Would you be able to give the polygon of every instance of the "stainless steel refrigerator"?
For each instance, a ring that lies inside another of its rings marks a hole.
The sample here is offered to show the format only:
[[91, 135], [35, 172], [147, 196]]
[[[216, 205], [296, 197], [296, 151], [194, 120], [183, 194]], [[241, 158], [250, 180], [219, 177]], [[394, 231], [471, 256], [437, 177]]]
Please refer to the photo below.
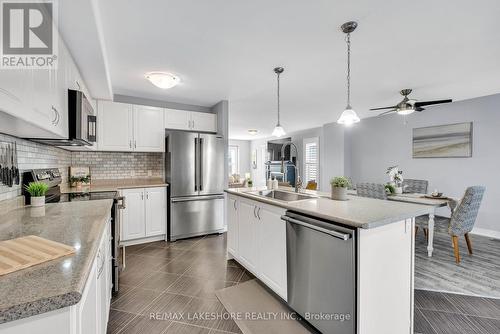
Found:
[[220, 233], [224, 231], [224, 154], [225, 150], [223, 138], [213, 134], [195, 133], [182, 131], [168, 130], [166, 134], [165, 174], [166, 180], [169, 184], [169, 208], [168, 239], [172, 241], [195, 236], [213, 233]]

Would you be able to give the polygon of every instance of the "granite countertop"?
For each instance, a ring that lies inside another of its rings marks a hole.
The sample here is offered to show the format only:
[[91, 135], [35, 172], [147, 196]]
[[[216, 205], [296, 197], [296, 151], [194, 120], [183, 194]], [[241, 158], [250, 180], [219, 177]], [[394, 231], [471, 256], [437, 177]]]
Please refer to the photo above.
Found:
[[53, 260], [8, 274], [0, 276], [0, 324], [47, 312], [76, 304], [80, 300], [107, 221], [110, 215], [113, 200], [100, 200], [46, 204], [44, 216], [40, 216], [44, 208], [32, 208], [28, 206], [12, 210], [7, 214], [0, 214], [0, 240], [8, 240], [29, 235], [34, 235], [75, 247], [76, 254]]
[[[432, 209], [431, 206], [360, 197], [348, 195], [348, 201], [341, 201], [331, 200], [327, 193], [312, 191], [302, 191], [302, 193], [309, 194], [318, 197], [292, 202], [286, 202], [251, 194], [249, 192], [267, 189], [264, 187], [255, 187], [253, 188], [238, 188], [225, 190], [227, 193], [237, 195], [298, 212], [357, 228], [373, 228], [410, 218], [431, 213]], [[280, 188], [280, 190], [289, 191], [293, 191], [293, 188]]]
[[83, 186], [79, 188], [75, 187], [70, 187], [67, 185], [60, 185], [61, 193], [82, 193], [95, 192], [116, 191], [120, 189], [138, 188], [153, 187], [164, 187], [169, 185], [161, 178], [129, 178], [127, 179], [97, 180], [93, 181], [91, 185], [87, 186]]

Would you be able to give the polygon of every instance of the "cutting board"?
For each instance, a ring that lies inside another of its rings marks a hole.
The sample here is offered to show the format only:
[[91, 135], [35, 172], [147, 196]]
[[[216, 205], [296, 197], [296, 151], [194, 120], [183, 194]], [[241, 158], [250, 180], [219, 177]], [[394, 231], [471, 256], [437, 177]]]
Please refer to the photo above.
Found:
[[75, 253], [75, 249], [72, 247], [36, 236], [32, 235], [0, 242], [0, 276], [52, 260]]

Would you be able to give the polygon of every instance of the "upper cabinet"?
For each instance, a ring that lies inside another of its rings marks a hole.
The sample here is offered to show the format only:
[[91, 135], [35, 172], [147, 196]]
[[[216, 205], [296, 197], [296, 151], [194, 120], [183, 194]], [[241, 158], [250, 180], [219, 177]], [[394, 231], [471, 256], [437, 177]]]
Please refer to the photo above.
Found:
[[187, 111], [181, 110], [169, 109], [165, 109], [165, 129], [175, 129], [191, 131], [212, 132], [214, 133], [217, 132], [217, 115], [212, 113], [194, 112]]
[[97, 119], [98, 137], [98, 151], [105, 151], [163, 152], [165, 143], [165, 129], [175, 129], [189, 131], [211, 132], [213, 133], [217, 132], [217, 114], [194, 112], [139, 105], [136, 105], [107, 101], [98, 100], [98, 115]]
[[127, 104], [108, 101], [98, 101], [98, 116], [97, 120], [98, 136], [98, 150], [103, 151], [126, 151], [149, 152], [162, 152], [164, 149], [164, 114], [162, 108], [151, 107]]
[[68, 138], [68, 89], [82, 90], [95, 110], [95, 101], [91, 99], [89, 92], [81, 77], [76, 65], [64, 42], [59, 39], [58, 44], [59, 50], [57, 68], [51, 69], [0, 69], [0, 131], [19, 137], [34, 138]]
[[136, 151], [151, 152], [160, 152], [164, 151], [165, 132], [164, 123], [164, 112], [163, 108], [135, 105], [133, 106], [134, 120], [134, 148]]
[[98, 114], [97, 123], [98, 137], [98, 150], [105, 151], [133, 151], [133, 113], [132, 106], [128, 104], [117, 103], [109, 101], [98, 101]]

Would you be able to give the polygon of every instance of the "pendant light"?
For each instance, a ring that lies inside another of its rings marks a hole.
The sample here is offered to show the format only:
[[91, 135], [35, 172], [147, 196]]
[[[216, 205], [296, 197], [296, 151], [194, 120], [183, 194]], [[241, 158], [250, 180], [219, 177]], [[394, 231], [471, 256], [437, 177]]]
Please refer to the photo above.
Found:
[[352, 108], [350, 102], [350, 57], [351, 49], [350, 34], [355, 30], [357, 26], [357, 22], [351, 21], [345, 23], [341, 26], [341, 30], [346, 34], [347, 54], [347, 105], [340, 117], [337, 121], [337, 123], [342, 124], [347, 126], [351, 125], [360, 121], [360, 119], [356, 113]]
[[286, 133], [283, 127], [281, 126], [280, 121], [280, 74], [283, 73], [284, 69], [283, 67], [277, 67], [273, 69], [277, 76], [277, 115], [278, 117], [276, 126], [272, 132], [272, 136], [278, 137], [278, 138], [285, 135]]

